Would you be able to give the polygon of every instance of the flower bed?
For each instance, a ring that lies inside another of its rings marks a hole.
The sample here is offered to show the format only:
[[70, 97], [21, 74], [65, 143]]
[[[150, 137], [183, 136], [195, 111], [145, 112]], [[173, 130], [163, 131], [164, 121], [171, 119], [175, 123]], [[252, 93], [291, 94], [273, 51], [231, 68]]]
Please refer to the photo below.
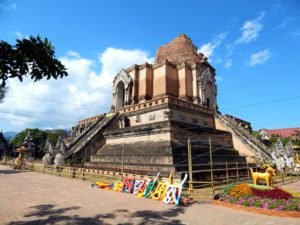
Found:
[[232, 208], [245, 209], [249, 211], [270, 215], [281, 216], [285, 216], [300, 217], [300, 198], [295, 196], [287, 191], [277, 188], [271, 188], [263, 186], [255, 185], [251, 185], [244, 183], [240, 184], [232, 184], [227, 186], [222, 193], [217, 196], [218, 201], [214, 201], [214, 205], [215, 204], [226, 206]]

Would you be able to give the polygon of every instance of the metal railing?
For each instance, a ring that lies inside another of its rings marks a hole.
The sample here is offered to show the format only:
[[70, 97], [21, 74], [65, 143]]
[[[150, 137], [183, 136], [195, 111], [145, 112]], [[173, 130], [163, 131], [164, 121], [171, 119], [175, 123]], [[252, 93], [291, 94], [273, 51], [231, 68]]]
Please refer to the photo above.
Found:
[[[122, 181], [124, 177], [133, 177], [136, 179], [141, 180], [141, 179], [153, 177], [153, 176], [135, 174], [123, 172], [110, 171], [95, 169], [91, 169], [79, 167], [64, 166], [48, 165], [36, 162], [31, 162], [27, 161], [24, 165], [23, 169], [47, 174], [76, 179], [85, 180], [93, 182], [97, 181], [111, 183], [117, 181]], [[14, 166], [14, 160], [9, 160], [6, 162], [0, 162], [0, 164], [9, 166], [13, 168]], [[180, 183], [180, 179], [174, 179], [174, 183]], [[167, 177], [163, 177], [162, 180], [167, 180]]]
[[[210, 180], [202, 181], [195, 181], [197, 180], [188, 181], [188, 188], [187, 190], [190, 196], [191, 195], [196, 199], [212, 199], [215, 194], [221, 192], [225, 186], [234, 183], [240, 182], [251, 183], [253, 182], [252, 177], [250, 172], [250, 168], [254, 168], [254, 171], [258, 171], [258, 168], [254, 167], [255, 168], [251, 167], [247, 164], [242, 164], [237, 162], [235, 163], [227, 163], [223, 164], [224, 169], [218, 169], [213, 167], [217, 165], [220, 167], [221, 163], [215, 164], [213, 162], [211, 172], [213, 175]], [[290, 170], [291, 171], [285, 171], [277, 172], [276, 176], [272, 177], [273, 185], [275, 187], [295, 182], [300, 180], [299, 172], [294, 171]], [[208, 174], [208, 169], [203, 170], [197, 170], [191, 172], [194, 174], [198, 174], [204, 173]], [[259, 180], [259, 184], [267, 185], [265, 184], [267, 183], [263, 180]], [[219, 172], [222, 171], [225, 173], [218, 175], [214, 175]], [[192, 189], [189, 187], [192, 183]]]

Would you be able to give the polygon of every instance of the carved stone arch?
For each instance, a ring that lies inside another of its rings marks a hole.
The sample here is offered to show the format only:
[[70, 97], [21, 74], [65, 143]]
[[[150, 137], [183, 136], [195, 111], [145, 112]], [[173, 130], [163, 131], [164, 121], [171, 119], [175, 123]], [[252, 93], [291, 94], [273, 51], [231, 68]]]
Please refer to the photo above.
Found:
[[123, 81], [119, 81], [116, 87], [115, 94], [115, 107], [116, 111], [117, 111], [122, 108], [124, 107], [125, 103], [125, 86]]
[[116, 76], [113, 82], [113, 87], [112, 94], [113, 92], [113, 97], [112, 110], [116, 112], [125, 106], [130, 104], [130, 101], [132, 93], [132, 86], [133, 82], [132, 79], [128, 73], [123, 69], [116, 75]]
[[200, 104], [202, 105], [215, 110], [216, 108], [216, 96], [217, 94], [215, 76], [213, 72], [212, 72], [210, 68], [207, 68], [207, 69], [203, 71], [203, 73], [197, 78], [199, 90]]
[[198, 80], [199, 83], [203, 83], [207, 81], [210, 81], [214, 86], [215, 84], [215, 77], [214, 72], [213, 74], [210, 68], [208, 68], [204, 70], [200, 75], [197, 80]]
[[121, 81], [125, 84], [124, 85], [125, 90], [129, 88], [131, 85], [132, 87], [132, 79], [128, 73], [123, 69], [116, 75], [115, 79], [114, 77], [113, 86], [113, 92], [114, 94], [116, 92], [116, 88], [120, 80]]

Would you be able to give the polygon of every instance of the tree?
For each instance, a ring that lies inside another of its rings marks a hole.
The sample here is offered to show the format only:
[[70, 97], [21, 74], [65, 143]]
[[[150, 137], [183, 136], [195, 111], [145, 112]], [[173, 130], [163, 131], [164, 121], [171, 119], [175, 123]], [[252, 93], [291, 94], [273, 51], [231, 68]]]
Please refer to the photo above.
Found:
[[255, 138], [260, 139], [262, 138], [262, 134], [258, 131], [252, 130], [251, 134], [255, 137]]
[[38, 128], [32, 129], [26, 128], [26, 129], [17, 134], [12, 140], [11, 143], [16, 147], [22, 145], [27, 134], [30, 132], [30, 135], [36, 147], [35, 157], [38, 158], [42, 158], [45, 154], [45, 146], [47, 138], [49, 138], [50, 143], [54, 146], [56, 143], [59, 136], [65, 137], [67, 133], [65, 130], [58, 129], [54, 130], [44, 130], [36, 129]]
[[293, 144], [296, 145], [300, 145], [300, 129], [296, 129], [294, 132], [295, 139], [293, 140]]
[[11, 143], [16, 147], [17, 147], [21, 146], [24, 141], [25, 138], [29, 132], [33, 142], [34, 143], [36, 148], [35, 151], [35, 156], [39, 158], [40, 157], [43, 155], [43, 148], [44, 148], [47, 137], [47, 134], [43, 131], [39, 129], [35, 128], [36, 129], [30, 129], [26, 128], [26, 129], [17, 134], [12, 140]]
[[55, 146], [57, 142], [58, 137], [60, 136], [62, 137], [66, 137], [68, 135], [66, 130], [56, 129], [54, 130], [47, 130], [45, 131], [47, 135], [47, 137], [52, 146]]
[[32, 80], [36, 81], [40, 80], [44, 78], [48, 79], [52, 78], [56, 79], [61, 78], [68, 75], [65, 67], [59, 60], [55, 58], [55, 53], [54, 48], [50, 41], [46, 37], [43, 41], [39, 36], [35, 37], [31, 36], [27, 39], [25, 38], [21, 40], [17, 39], [16, 41], [16, 45], [13, 46], [8, 43], [4, 41], [0, 41], [0, 100], [4, 98], [6, 83], [8, 79], [14, 78], [18, 78], [22, 83], [23, 77], [29, 75]]

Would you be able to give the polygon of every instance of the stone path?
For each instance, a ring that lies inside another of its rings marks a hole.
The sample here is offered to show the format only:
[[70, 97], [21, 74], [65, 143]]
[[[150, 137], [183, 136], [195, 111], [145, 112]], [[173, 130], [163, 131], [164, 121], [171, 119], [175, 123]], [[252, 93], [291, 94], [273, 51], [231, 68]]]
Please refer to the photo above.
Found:
[[300, 181], [296, 182], [290, 183], [283, 185], [279, 186], [279, 188], [281, 188], [285, 189], [289, 191], [296, 192], [300, 193]]
[[[280, 225], [285, 224], [294, 225], [299, 224], [299, 219], [273, 217], [238, 211], [230, 209], [219, 207], [206, 203], [195, 204], [189, 207], [179, 207], [152, 200], [137, 197], [134, 195], [90, 188], [89, 183], [78, 180], [33, 172], [17, 171], [12, 170], [6, 166], [0, 165], [0, 225], [36, 225], [68, 224], [77, 225], [86, 224], [90, 225], [103, 224], [109, 225], [112, 224], [167, 224], [178, 225], [182, 224], [191, 225], [195, 224], [208, 225]], [[300, 188], [300, 182], [292, 184]]]

